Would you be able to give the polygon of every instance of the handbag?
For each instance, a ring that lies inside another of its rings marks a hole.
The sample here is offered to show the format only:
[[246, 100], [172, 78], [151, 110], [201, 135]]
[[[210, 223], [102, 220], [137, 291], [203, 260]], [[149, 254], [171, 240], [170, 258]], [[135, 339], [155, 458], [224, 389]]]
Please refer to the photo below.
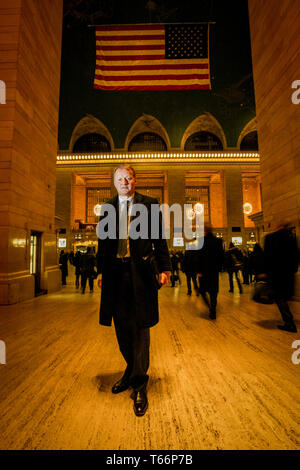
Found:
[[252, 299], [256, 302], [264, 304], [273, 304], [274, 302], [274, 292], [272, 288], [272, 287], [268, 281], [256, 281], [254, 285], [254, 289]]

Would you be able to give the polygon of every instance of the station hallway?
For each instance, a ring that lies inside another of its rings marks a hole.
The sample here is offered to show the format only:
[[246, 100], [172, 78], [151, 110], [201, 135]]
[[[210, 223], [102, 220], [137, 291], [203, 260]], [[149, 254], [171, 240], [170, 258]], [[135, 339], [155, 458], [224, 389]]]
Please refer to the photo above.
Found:
[[[125, 365], [117, 345], [114, 329], [98, 325], [99, 289], [83, 295], [75, 289], [73, 273], [68, 278], [68, 285], [56, 293], [38, 297], [16, 305], [0, 307], [0, 337], [7, 345], [7, 365], [0, 365], [0, 449], [90, 449], [113, 450], [299, 449], [299, 365], [292, 363], [292, 344], [300, 335], [278, 331], [277, 324], [282, 323], [276, 305], [258, 305], [251, 300], [251, 287], [246, 286], [243, 294], [228, 292], [227, 273], [221, 274], [221, 283], [216, 321], [209, 321], [205, 305], [194, 293], [188, 298], [185, 283], [172, 289], [169, 285], [160, 291], [160, 323], [151, 329], [150, 374], [148, 390], [149, 408], [144, 417], [139, 418], [134, 415], [130, 389], [118, 395], [111, 394], [111, 386], [122, 375]], [[299, 329], [300, 303], [290, 302]]]

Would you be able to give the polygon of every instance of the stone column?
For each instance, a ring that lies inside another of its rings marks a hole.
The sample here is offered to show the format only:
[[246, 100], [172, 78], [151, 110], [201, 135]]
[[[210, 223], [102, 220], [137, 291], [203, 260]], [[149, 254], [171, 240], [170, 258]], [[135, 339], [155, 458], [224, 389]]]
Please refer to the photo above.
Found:
[[[299, 72], [300, 54], [299, 44], [300, 30], [300, 24], [299, 3], [292, 0], [264, 2], [260, 0], [249, 0], [249, 13], [251, 40], [254, 82], [259, 144], [261, 159], [261, 173], [263, 208], [265, 230], [269, 231], [273, 229], [278, 221], [287, 218], [296, 229], [297, 238], [300, 243], [300, 121], [299, 84], [293, 83], [300, 80]], [[300, 282], [298, 274], [297, 289], [297, 297], [300, 297]], [[298, 90], [291, 86], [297, 86]]]
[[[172, 169], [168, 169], [168, 185], [169, 205], [171, 206], [176, 203], [181, 205], [182, 209], [182, 215], [183, 211], [185, 202], [185, 173], [183, 169], [177, 169], [179, 170]], [[170, 240], [168, 241], [170, 249], [176, 249], [176, 247], [173, 247], [173, 238], [181, 235], [177, 230], [180, 227], [175, 227], [173, 222], [173, 216], [171, 217], [170, 232]], [[183, 228], [182, 226], [182, 236], [184, 238]], [[183, 247], [178, 247], [178, 249], [183, 249]]]
[[0, 190], [0, 248], [1, 252], [0, 271], [0, 304], [12, 304], [34, 296], [34, 277], [30, 272], [30, 236], [32, 231], [40, 232], [41, 252], [41, 287], [49, 291], [58, 289], [61, 283], [61, 275], [57, 264], [55, 226], [55, 183], [59, 97], [61, 41], [62, 25], [62, 0], [1, 0], [0, 16], [1, 32], [1, 50], [0, 79], [6, 83], [6, 104], [0, 104], [0, 163], [1, 167]]
[[[225, 192], [226, 200], [226, 207], [228, 232], [227, 239], [227, 248], [233, 237], [242, 237], [242, 244], [246, 243], [245, 236], [244, 224], [243, 207], [243, 194], [242, 187], [241, 168], [229, 168], [224, 171]], [[238, 231], [233, 231], [233, 227], [241, 229]]]

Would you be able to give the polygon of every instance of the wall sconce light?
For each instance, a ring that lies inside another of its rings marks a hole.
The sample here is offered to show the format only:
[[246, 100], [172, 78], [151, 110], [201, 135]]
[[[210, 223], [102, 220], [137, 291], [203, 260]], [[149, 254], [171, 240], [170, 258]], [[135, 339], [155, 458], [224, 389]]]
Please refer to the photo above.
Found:
[[247, 215], [249, 215], [252, 211], [253, 209], [251, 204], [247, 202], [247, 204], [246, 202], [243, 206], [243, 212]]
[[100, 216], [101, 214], [101, 204], [96, 204], [94, 207], [94, 213], [96, 216]]
[[196, 214], [201, 215], [203, 213], [204, 209], [204, 205], [200, 203], [196, 203], [194, 207], [194, 211]]

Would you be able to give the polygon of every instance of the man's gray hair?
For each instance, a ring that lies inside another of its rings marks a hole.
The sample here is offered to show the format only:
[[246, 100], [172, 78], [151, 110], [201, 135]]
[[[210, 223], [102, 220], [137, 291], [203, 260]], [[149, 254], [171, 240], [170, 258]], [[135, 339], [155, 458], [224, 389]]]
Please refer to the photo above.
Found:
[[132, 173], [135, 179], [136, 175], [134, 168], [131, 165], [126, 163], [123, 163], [114, 168], [113, 176], [114, 174], [115, 176], [115, 174], [118, 169], [122, 169], [131, 170]]

